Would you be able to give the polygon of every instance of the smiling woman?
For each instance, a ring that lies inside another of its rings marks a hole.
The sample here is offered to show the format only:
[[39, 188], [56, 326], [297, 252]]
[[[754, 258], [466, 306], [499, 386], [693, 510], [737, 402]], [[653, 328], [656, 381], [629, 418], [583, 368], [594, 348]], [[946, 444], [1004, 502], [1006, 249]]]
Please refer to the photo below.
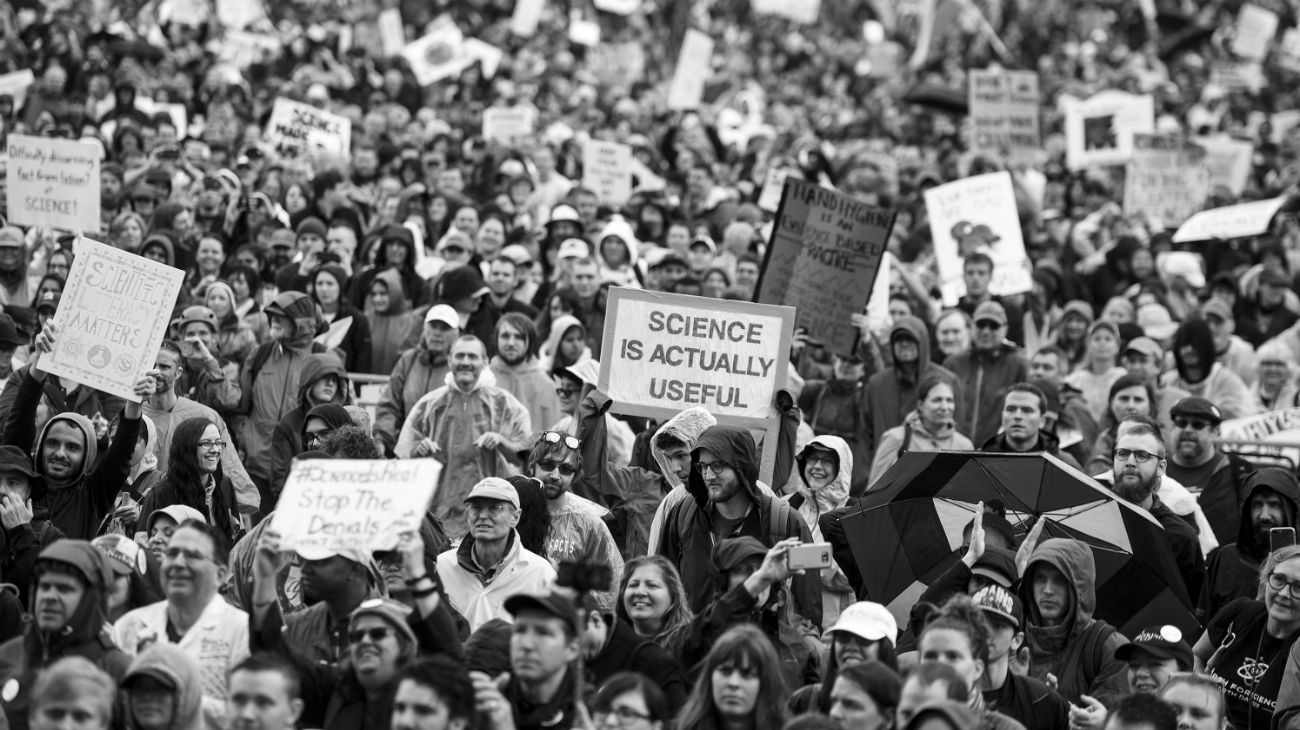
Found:
[[142, 514], [148, 518], [154, 511], [173, 505], [183, 505], [197, 511], [229, 541], [225, 546], [228, 550], [243, 532], [235, 511], [236, 505], [232, 484], [224, 474], [220, 459], [226, 443], [218, 426], [205, 417], [196, 417], [181, 422], [172, 432], [168, 456], [168, 466], [166, 475], [145, 498], [141, 506]]

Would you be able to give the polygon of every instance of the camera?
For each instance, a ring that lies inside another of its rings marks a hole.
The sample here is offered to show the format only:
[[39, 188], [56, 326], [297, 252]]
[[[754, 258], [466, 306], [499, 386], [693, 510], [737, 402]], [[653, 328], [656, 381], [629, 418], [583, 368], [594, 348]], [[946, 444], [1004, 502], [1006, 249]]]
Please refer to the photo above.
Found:
[[567, 587], [579, 592], [602, 592], [609, 591], [612, 586], [612, 569], [607, 565], [568, 562], [560, 562], [557, 572], [556, 585], [563, 587]]

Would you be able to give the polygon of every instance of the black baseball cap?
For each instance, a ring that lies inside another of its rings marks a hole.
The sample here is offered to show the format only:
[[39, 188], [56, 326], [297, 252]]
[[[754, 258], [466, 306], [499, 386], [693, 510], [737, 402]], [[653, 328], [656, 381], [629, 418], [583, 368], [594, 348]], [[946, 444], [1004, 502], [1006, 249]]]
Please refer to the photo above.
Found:
[[1143, 629], [1132, 642], [1116, 649], [1114, 656], [1118, 661], [1129, 662], [1136, 653], [1145, 653], [1163, 659], [1175, 659], [1181, 668], [1190, 668], [1193, 664], [1193, 651], [1184, 639], [1182, 631], [1173, 625], [1160, 625]]
[[577, 606], [572, 599], [561, 593], [553, 591], [545, 594], [538, 594], [518, 593], [507, 598], [504, 603], [504, 607], [512, 616], [516, 616], [523, 610], [532, 609], [540, 611], [560, 619], [570, 628], [575, 636], [579, 633]]
[[0, 347], [16, 348], [25, 343], [19, 334], [14, 320], [6, 314], [0, 313]]

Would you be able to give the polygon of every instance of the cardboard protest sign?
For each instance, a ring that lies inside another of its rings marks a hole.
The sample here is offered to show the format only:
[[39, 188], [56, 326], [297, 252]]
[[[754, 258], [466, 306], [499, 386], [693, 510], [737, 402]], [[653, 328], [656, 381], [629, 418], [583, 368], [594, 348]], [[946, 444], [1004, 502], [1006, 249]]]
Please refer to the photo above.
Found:
[[482, 134], [485, 140], [498, 140], [507, 143], [533, 134], [536, 112], [534, 107], [491, 107], [483, 111]]
[[10, 95], [13, 99], [13, 106], [15, 110], [22, 109], [25, 102], [28, 90], [34, 81], [34, 73], [29, 69], [23, 69], [18, 71], [0, 75], [0, 95]]
[[958, 180], [925, 191], [925, 200], [945, 305], [953, 306], [965, 292], [962, 267], [966, 256], [977, 251], [989, 255], [995, 264], [989, 291], [997, 296], [1028, 292], [1032, 289], [1031, 267], [1025, 251], [1010, 172], [1001, 171]]
[[239, 31], [228, 31], [221, 43], [216, 44], [216, 53], [219, 60], [240, 69], [245, 69], [250, 65], [275, 56], [281, 51], [281, 43], [279, 39], [268, 34]]
[[1269, 45], [1275, 36], [1279, 23], [1278, 14], [1257, 5], [1247, 3], [1242, 5], [1237, 18], [1236, 31], [1232, 44], [1232, 51], [1241, 58], [1254, 61], [1261, 61], [1267, 56]]
[[1197, 213], [1187, 220], [1173, 235], [1172, 241], [1178, 243], [1219, 239], [1227, 239], [1258, 235], [1267, 231], [1272, 219], [1285, 201], [1284, 196], [1268, 200], [1258, 201], [1208, 210]]
[[667, 102], [670, 109], [694, 109], [699, 106], [704, 92], [704, 87], [710, 76], [714, 41], [706, 34], [693, 28], [687, 30], [684, 38], [676, 67], [669, 89]]
[[348, 118], [325, 111], [312, 106], [281, 97], [276, 99], [265, 132], [265, 138], [282, 158], [306, 157], [314, 153], [323, 153], [346, 157], [350, 152], [351, 122]]
[[385, 461], [355, 460], [295, 460], [292, 465], [270, 527], [280, 536], [280, 549], [319, 553], [355, 550], [367, 553], [396, 549], [401, 533], [418, 530], [439, 479], [442, 466], [435, 458]]
[[757, 204], [761, 210], [775, 213], [779, 208], [786, 181], [790, 176], [799, 174], [795, 168], [774, 166], [769, 168]]
[[141, 400], [132, 393], [135, 383], [151, 368], [167, 328], [184, 276], [183, 271], [84, 237], [78, 240], [76, 254], [55, 318], [59, 325], [59, 335], [53, 351], [41, 359], [41, 367], [47, 372], [135, 402]]
[[447, 16], [441, 16], [431, 24], [431, 30], [424, 36], [406, 45], [400, 54], [406, 59], [418, 83], [423, 87], [450, 77], [459, 76], [474, 60], [466, 51], [463, 33]]
[[382, 52], [385, 57], [400, 55], [406, 43], [400, 8], [389, 8], [380, 12], [377, 18], [377, 24], [380, 37]]
[[645, 76], [646, 58], [644, 45], [634, 42], [623, 43], [603, 43], [586, 53], [586, 68], [602, 86], [618, 86], [628, 88]]
[[1220, 425], [1220, 437], [1226, 441], [1249, 441], [1253, 444], [1228, 444], [1227, 448], [1234, 453], [1265, 455], [1290, 459], [1292, 465], [1300, 465], [1300, 408], [1293, 407], [1267, 412], [1259, 415], [1225, 420]]
[[755, 13], [781, 16], [802, 24], [813, 24], [817, 22], [820, 12], [821, 0], [751, 0], [751, 8]]
[[622, 16], [626, 16], [631, 14], [636, 11], [640, 4], [640, 0], [594, 0], [595, 7], [599, 10]]
[[794, 308], [612, 287], [609, 292], [598, 387], [612, 399], [618, 412], [666, 419], [688, 407], [701, 406], [720, 419], [739, 425], [765, 426], [771, 415], [775, 391], [784, 385], [795, 314]]
[[1206, 155], [1204, 148], [1176, 137], [1139, 134], [1134, 136], [1134, 151], [1126, 172], [1123, 206], [1125, 212], [1131, 214], [1140, 212], [1159, 221], [1164, 227], [1171, 228], [1178, 226], [1203, 206], [1209, 192], [1210, 180], [1209, 172], [1204, 163]]
[[266, 13], [262, 0], [216, 0], [216, 12], [219, 23], [227, 29], [242, 29], [266, 17]]
[[1300, 28], [1289, 28], [1284, 32], [1276, 53], [1275, 60], [1278, 66], [1293, 73], [1300, 73]]
[[755, 298], [757, 302], [788, 305], [796, 308], [796, 325], [822, 341], [831, 352], [848, 357], [856, 352], [859, 330], [850, 322], [851, 315], [863, 313], [894, 221], [895, 211], [869, 206], [847, 195], [792, 177], [786, 183]]
[[1065, 128], [1068, 166], [1074, 170], [1093, 166], [1118, 165], [1126, 163], [1132, 154], [1132, 140], [1134, 133], [1154, 133], [1154, 102], [1150, 95], [1135, 95], [1109, 89], [1082, 101], [1063, 96], [1061, 102], [1065, 116]]
[[1210, 82], [1230, 92], [1258, 93], [1267, 83], [1261, 63], [1257, 61], [1243, 60], [1219, 59], [1212, 64], [1210, 78]]
[[1203, 163], [1213, 184], [1227, 185], [1234, 195], [1240, 196], [1246, 187], [1253, 164], [1254, 145], [1248, 141], [1236, 139], [1227, 135], [1196, 137], [1194, 142], [1206, 151]]
[[56, 228], [72, 231], [97, 231], [100, 226], [100, 167], [102, 151], [92, 144], [75, 141], [12, 134], [8, 136], [6, 173], [9, 222], [20, 225]]
[[531, 37], [536, 31], [545, 7], [545, 0], [517, 0], [515, 5], [510, 24], [510, 29], [513, 34], [523, 37]]
[[504, 56], [504, 52], [500, 49], [477, 38], [466, 38], [464, 47], [469, 59], [469, 65], [478, 61], [483, 76], [488, 79], [492, 79], [496, 73]]
[[632, 189], [631, 161], [632, 151], [630, 146], [618, 143], [591, 139], [586, 142], [583, 149], [583, 186], [595, 191], [599, 200], [610, 205], [622, 205], [631, 197]]
[[969, 91], [969, 106], [972, 123], [971, 150], [1016, 164], [1032, 164], [1037, 158], [1040, 148], [1038, 73], [1030, 71], [972, 70], [970, 74]]

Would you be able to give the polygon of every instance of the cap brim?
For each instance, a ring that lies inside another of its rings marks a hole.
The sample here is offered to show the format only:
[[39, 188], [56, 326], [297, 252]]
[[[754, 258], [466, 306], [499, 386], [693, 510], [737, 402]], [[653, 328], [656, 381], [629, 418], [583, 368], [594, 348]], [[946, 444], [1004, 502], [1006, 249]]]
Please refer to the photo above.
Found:
[[1127, 662], [1137, 653], [1144, 653], [1157, 658], [1166, 660], [1170, 659], [1177, 660], [1186, 658], [1186, 653], [1172, 648], [1141, 644], [1129, 643], [1116, 649], [1114, 655], [1117, 660]]
[[1018, 629], [1022, 623], [1009, 613], [997, 609], [986, 607], [980, 607], [982, 611], [989, 615], [999, 617]]
[[340, 554], [338, 552], [325, 548], [310, 546], [303, 546], [294, 550], [302, 560], [316, 561], [325, 560]]
[[859, 629], [855, 627], [836, 625], [825, 631], [823, 635], [823, 640], [830, 640], [835, 632], [842, 632], [850, 634], [869, 641], [880, 641], [888, 638], [888, 632], [882, 630], [878, 633]]
[[977, 565], [971, 569], [972, 575], [979, 575], [989, 579], [1004, 588], [1010, 588], [1012, 584], [1012, 579], [998, 571], [982, 565]]

